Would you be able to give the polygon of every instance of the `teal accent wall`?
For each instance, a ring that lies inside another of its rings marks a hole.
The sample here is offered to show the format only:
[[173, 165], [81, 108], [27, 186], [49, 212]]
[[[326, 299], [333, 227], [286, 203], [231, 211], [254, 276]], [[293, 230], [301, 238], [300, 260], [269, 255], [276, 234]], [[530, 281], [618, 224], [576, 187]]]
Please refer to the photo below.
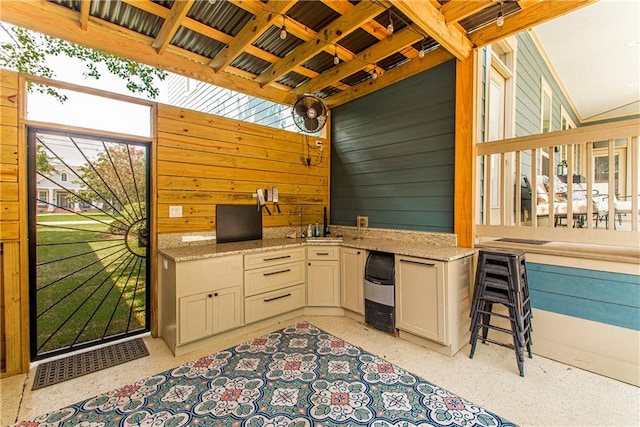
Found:
[[455, 104], [455, 61], [450, 61], [439, 66], [333, 109], [331, 123], [331, 224], [355, 226], [357, 215], [369, 216], [369, 227], [446, 232], [453, 232]]
[[[532, 307], [538, 309], [635, 330], [640, 330], [640, 276], [549, 265], [527, 262], [527, 273]], [[535, 331], [535, 316], [533, 322]]]
[[517, 34], [517, 44], [518, 48], [516, 71], [516, 137], [541, 133], [541, 99], [542, 87], [541, 78], [545, 79], [552, 91], [552, 131], [560, 131], [561, 123], [561, 106], [563, 106], [576, 124], [580, 125], [577, 116], [574, 112], [570, 103], [564, 95], [561, 88], [534, 42], [528, 31]]

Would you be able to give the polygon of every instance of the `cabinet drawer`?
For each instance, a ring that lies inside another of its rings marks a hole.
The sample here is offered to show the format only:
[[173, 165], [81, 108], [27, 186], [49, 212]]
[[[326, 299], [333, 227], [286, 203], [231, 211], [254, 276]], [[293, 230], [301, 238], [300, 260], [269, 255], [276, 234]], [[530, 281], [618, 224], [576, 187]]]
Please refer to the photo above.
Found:
[[178, 298], [182, 296], [191, 295], [234, 286], [242, 286], [243, 277], [242, 266], [242, 255], [231, 256], [217, 257], [191, 261], [187, 261], [176, 263], [176, 295]]
[[272, 266], [297, 261], [304, 261], [305, 257], [305, 253], [303, 247], [267, 252], [263, 252], [244, 256], [244, 266], [245, 270]]
[[254, 296], [245, 299], [245, 323], [250, 323], [300, 308], [304, 307], [306, 298], [304, 284], [301, 284], [283, 289]]
[[300, 284], [305, 282], [305, 270], [303, 261], [290, 263], [264, 268], [246, 271], [244, 272], [245, 296], [249, 296], [275, 290], [294, 285]]
[[307, 247], [307, 260], [339, 260], [339, 247], [335, 246], [313, 246], [311, 247]]

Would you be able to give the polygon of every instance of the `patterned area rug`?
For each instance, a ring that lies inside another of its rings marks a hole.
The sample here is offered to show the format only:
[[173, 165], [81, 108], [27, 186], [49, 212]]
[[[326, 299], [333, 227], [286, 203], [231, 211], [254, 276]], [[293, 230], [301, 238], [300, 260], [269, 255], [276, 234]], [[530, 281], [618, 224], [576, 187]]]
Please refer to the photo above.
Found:
[[363, 426], [386, 427], [437, 426], [514, 426], [510, 422], [443, 389], [305, 322], [301, 322], [253, 340], [122, 387], [17, 425], [22, 426], [191, 426], [301, 427], [322, 426]]

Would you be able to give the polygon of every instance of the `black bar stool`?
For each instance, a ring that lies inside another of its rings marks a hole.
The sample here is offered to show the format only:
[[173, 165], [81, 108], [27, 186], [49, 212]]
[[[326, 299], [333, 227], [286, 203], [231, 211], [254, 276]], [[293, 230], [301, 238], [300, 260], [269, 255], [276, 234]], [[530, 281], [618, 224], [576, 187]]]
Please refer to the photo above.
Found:
[[[470, 359], [474, 355], [479, 333], [482, 329], [482, 343], [489, 342], [504, 346], [505, 344], [488, 338], [489, 329], [512, 335], [517, 364], [521, 376], [524, 376], [524, 348], [532, 359], [531, 344], [532, 318], [524, 252], [516, 250], [497, 249], [485, 250], [479, 250], [479, 256], [476, 274], [474, 297], [470, 314], [471, 318]], [[491, 316], [508, 319], [510, 324], [510, 329], [491, 324]], [[506, 306], [508, 310], [508, 315], [501, 314], [493, 311], [494, 304], [500, 304]]]

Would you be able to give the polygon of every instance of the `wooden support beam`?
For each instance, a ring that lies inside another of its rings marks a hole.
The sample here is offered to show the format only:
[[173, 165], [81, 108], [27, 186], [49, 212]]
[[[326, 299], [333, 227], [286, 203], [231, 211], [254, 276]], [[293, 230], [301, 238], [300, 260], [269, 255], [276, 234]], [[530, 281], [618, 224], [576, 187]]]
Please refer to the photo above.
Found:
[[172, 39], [195, 0], [175, 0], [171, 9], [155, 39], [152, 44], [158, 53], [162, 54]]
[[82, 30], [86, 30], [88, 25], [89, 14], [91, 5], [91, 0], [82, 0], [80, 6], [80, 26]]
[[399, 0], [391, 0], [391, 3], [403, 13], [412, 21], [441, 45], [459, 59], [466, 60], [471, 55], [472, 47], [471, 43], [465, 34], [457, 27], [453, 25], [447, 25], [444, 17], [438, 9], [428, 2], [421, 1]]
[[504, 38], [536, 26], [557, 17], [572, 12], [595, 2], [598, 0], [574, 0], [572, 1], [557, 1], [531, 2], [527, 2], [527, 7], [515, 13], [505, 17], [504, 25], [500, 27], [496, 25], [489, 25], [473, 33], [470, 37], [474, 47], [482, 47]]
[[[73, 42], [90, 48], [104, 50], [107, 46], [110, 53], [209, 83], [254, 96], [280, 103], [290, 105], [296, 100], [295, 95], [272, 87], [263, 88], [255, 82], [226, 73], [216, 73], [208, 66], [209, 58], [189, 52], [183, 49], [170, 45], [162, 55], [158, 55], [151, 45], [151, 38], [95, 18], [85, 32], [77, 25], [79, 13], [62, 6], [49, 2], [7, 2], [2, 5], [2, 21]], [[40, 19], [46, 15], [46, 20]]]
[[[374, 20], [364, 23], [360, 28], [365, 31], [379, 40], [387, 38], [389, 34], [385, 26]], [[342, 0], [321, 0], [323, 4], [340, 14], [343, 15], [349, 12], [355, 5], [348, 1]]]
[[264, 86], [276, 80], [291, 71], [295, 66], [303, 63], [328, 47], [332, 47], [331, 45], [352, 32], [365, 22], [367, 22], [384, 10], [383, 6], [370, 2], [361, 2], [350, 11], [335, 20], [319, 32], [319, 38], [307, 42], [299, 46], [284, 58], [269, 68], [256, 79], [256, 82]]
[[450, 1], [444, 4], [440, 10], [444, 17], [447, 24], [453, 24], [474, 14], [490, 6], [499, 0], [473, 0], [471, 1]]
[[405, 64], [400, 67], [393, 68], [385, 72], [375, 80], [369, 79], [344, 91], [330, 97], [325, 100], [330, 109], [371, 93], [429, 69], [455, 58], [448, 52], [441, 47], [430, 52], [422, 59], [416, 58]]
[[271, 27], [276, 19], [287, 12], [298, 0], [283, 1], [275, 2], [273, 10], [262, 14], [247, 23], [227, 46], [216, 55], [216, 57], [208, 64], [218, 72], [228, 66], [235, 59], [250, 45], [268, 29]]
[[408, 46], [421, 40], [422, 36], [416, 31], [411, 28], [406, 27], [386, 39], [379, 42], [357, 55], [352, 61], [344, 62], [339, 65], [328, 70], [321, 75], [307, 82], [292, 91], [297, 94], [313, 93], [335, 83], [348, 76]]
[[[314, 40], [318, 37], [318, 33], [288, 16], [286, 19], [286, 28], [288, 33], [304, 41]], [[263, 3], [259, 1], [235, 0], [225, 0], [255, 15], [259, 15], [268, 12], [267, 6]], [[337, 45], [337, 53], [340, 59], [344, 61], [349, 61], [356, 55], [339, 45]], [[285, 19], [282, 15], [278, 15], [272, 24], [277, 27], [282, 27]], [[325, 45], [324, 50], [332, 55], [334, 54], [334, 45]], [[251, 53], [249, 49], [253, 48], [261, 50], [252, 45], [247, 47], [247, 53]], [[267, 61], [272, 63], [278, 61]], [[135, 0], [125, 0], [128, 1], [137, 1]], [[299, 72], [294, 69], [293, 71]]]
[[457, 236], [457, 246], [462, 247], [474, 248], [475, 234], [475, 201], [474, 197], [476, 156], [475, 151], [474, 129], [473, 125], [475, 98], [474, 94], [475, 58], [475, 52], [466, 60], [456, 60], [455, 133], [455, 150], [454, 205], [454, 232]]

